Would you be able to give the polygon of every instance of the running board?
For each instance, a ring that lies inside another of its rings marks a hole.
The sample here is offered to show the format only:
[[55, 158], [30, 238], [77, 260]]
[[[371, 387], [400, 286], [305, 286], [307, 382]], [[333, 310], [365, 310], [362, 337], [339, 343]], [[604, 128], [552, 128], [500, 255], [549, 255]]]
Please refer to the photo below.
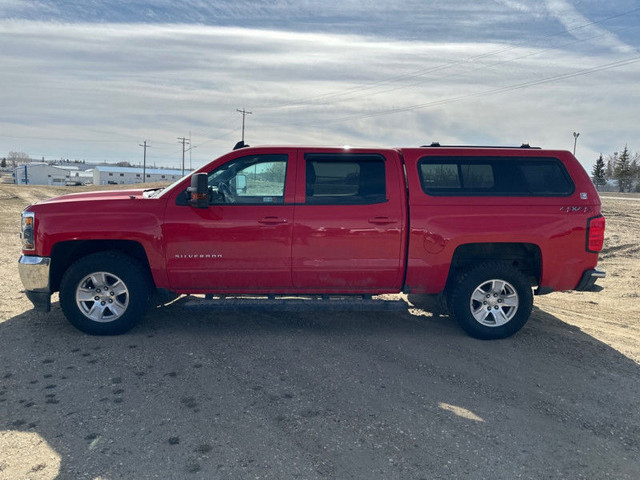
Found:
[[183, 306], [194, 310], [217, 311], [284, 311], [288, 312], [295, 311], [396, 311], [407, 310], [408, 304], [401, 299], [395, 300], [387, 300], [358, 296], [307, 296], [301, 297], [281, 296], [249, 297], [227, 296], [207, 296], [207, 298], [192, 298], [186, 301]]

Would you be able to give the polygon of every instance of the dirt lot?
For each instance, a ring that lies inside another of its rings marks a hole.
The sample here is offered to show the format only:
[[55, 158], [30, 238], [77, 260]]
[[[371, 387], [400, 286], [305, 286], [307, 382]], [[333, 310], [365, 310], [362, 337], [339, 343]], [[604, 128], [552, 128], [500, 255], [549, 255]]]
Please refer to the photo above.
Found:
[[26, 204], [70, 188], [0, 186], [0, 479], [246, 479], [333, 478], [346, 479], [531, 478], [640, 479], [640, 198], [603, 198], [609, 228], [600, 266], [608, 272], [600, 293], [560, 293], [536, 298], [532, 319], [519, 334], [507, 340], [486, 342], [470, 339], [449, 319], [412, 308], [397, 312], [359, 313], [204, 313], [180, 308], [185, 300], [151, 311], [144, 323], [125, 336], [109, 338], [89, 337], [72, 328], [63, 317], [55, 297], [51, 314], [35, 313], [22, 293], [17, 271], [19, 213]]

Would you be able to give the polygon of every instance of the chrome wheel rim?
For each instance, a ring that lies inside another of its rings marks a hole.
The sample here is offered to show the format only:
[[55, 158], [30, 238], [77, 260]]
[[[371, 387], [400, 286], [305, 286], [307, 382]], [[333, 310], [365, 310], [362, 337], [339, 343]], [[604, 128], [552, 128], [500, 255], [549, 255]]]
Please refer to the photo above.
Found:
[[517, 311], [519, 303], [518, 295], [514, 287], [510, 283], [500, 279], [491, 279], [480, 284], [474, 291], [471, 297], [470, 303], [470, 307], [472, 315], [476, 321], [485, 326], [492, 327], [498, 327], [506, 324], [514, 317]]
[[93, 321], [104, 323], [115, 321], [125, 313], [129, 303], [129, 292], [125, 284], [120, 278], [113, 274], [108, 272], [95, 272], [86, 276], [80, 281], [76, 290], [76, 303], [81, 312], [88, 318]]

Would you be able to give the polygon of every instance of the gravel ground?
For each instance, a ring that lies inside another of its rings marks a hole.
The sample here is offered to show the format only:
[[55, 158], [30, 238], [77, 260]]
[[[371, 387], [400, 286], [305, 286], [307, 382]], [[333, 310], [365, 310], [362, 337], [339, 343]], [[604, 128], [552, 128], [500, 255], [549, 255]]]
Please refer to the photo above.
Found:
[[19, 211], [29, 202], [68, 190], [45, 187], [0, 186], [0, 240], [0, 261], [0, 479], [347, 479], [533, 478], [640, 479], [640, 246], [640, 202], [604, 198], [609, 230], [600, 266], [608, 272], [603, 291], [562, 293], [536, 298], [532, 318], [520, 333], [507, 340], [484, 342], [468, 338], [450, 319], [415, 308], [389, 312], [209, 312], [184, 308], [188, 297], [151, 311], [141, 325], [124, 336], [103, 338], [86, 336], [66, 323], [55, 297], [51, 314], [35, 313], [22, 293], [17, 271]]

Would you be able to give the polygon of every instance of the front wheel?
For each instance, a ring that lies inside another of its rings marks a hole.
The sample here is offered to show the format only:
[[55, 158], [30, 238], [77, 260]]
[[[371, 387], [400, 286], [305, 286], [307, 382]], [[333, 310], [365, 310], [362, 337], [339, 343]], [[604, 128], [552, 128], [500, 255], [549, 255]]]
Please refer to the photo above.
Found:
[[62, 278], [60, 289], [60, 304], [67, 319], [77, 328], [86, 333], [97, 335], [115, 335], [123, 333], [134, 327], [144, 316], [148, 304], [150, 289], [147, 274], [138, 261], [122, 253], [116, 251], [95, 253], [82, 258], [70, 266]]
[[522, 328], [529, 318], [533, 303], [533, 296], [531, 286], [523, 273], [508, 264], [499, 262], [487, 262], [478, 265], [465, 273], [458, 279], [451, 292], [450, 299], [450, 307], [455, 317], [463, 329], [472, 337], [482, 339], [497, 339], [511, 336]]

